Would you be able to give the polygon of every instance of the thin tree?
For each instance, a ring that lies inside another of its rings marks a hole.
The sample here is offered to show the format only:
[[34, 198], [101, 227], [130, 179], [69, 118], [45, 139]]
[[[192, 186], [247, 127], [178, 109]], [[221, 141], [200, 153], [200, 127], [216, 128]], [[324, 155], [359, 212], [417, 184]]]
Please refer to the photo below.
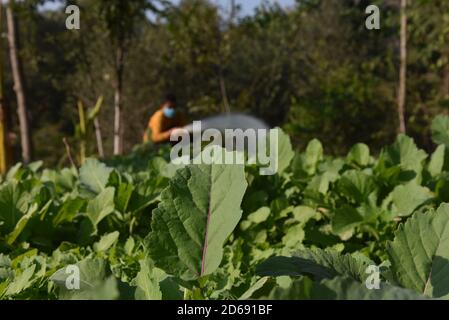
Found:
[[16, 94], [17, 104], [17, 108], [20, 130], [22, 153], [22, 159], [24, 163], [29, 163], [32, 158], [32, 148], [28, 117], [25, 91], [21, 64], [18, 52], [18, 43], [19, 45], [16, 21], [14, 14], [15, 1], [11, 0], [10, 1], [6, 9], [8, 33], [8, 37], [10, 60], [14, 85], [14, 90]]
[[114, 155], [120, 155], [123, 151], [124, 130], [123, 117], [123, 98], [124, 78], [126, 57], [128, 49], [133, 39], [136, 26], [139, 21], [145, 21], [145, 15], [147, 11], [160, 12], [153, 4], [157, 2], [165, 3], [165, 1], [157, 0], [102, 0], [97, 3], [99, 3], [101, 16], [106, 25], [114, 52], [114, 133]]
[[123, 149], [124, 131], [122, 110], [123, 94], [123, 77], [124, 71], [125, 49], [125, 42], [121, 37], [117, 43], [115, 65], [115, 71], [116, 75], [114, 99], [114, 155], [119, 155], [123, 153]]
[[225, 22], [224, 30], [219, 30], [222, 28], [218, 27], [217, 32], [217, 39], [218, 45], [217, 44], [218, 57], [218, 64], [217, 66], [220, 91], [221, 96], [222, 100], [223, 111], [227, 113], [231, 113], [231, 109], [229, 101], [224, 73], [225, 60], [229, 54], [227, 41], [223, 33], [228, 32], [232, 29], [235, 18], [237, 12], [237, 8], [234, 0], [230, 0], [229, 9], [229, 14], [228, 18]]
[[[3, 43], [2, 39], [0, 39], [0, 174], [5, 174], [8, 169], [11, 159], [11, 149], [9, 141], [9, 111], [4, 101], [3, 82]], [[0, 35], [3, 30], [3, 5], [4, 4], [0, 3]]]
[[400, 7], [400, 63], [399, 82], [398, 97], [397, 101], [398, 115], [399, 124], [398, 131], [400, 133], [406, 133], [405, 116], [406, 94], [406, 88], [407, 66], [407, 15], [406, 11], [407, 7], [407, 0], [401, 0]]

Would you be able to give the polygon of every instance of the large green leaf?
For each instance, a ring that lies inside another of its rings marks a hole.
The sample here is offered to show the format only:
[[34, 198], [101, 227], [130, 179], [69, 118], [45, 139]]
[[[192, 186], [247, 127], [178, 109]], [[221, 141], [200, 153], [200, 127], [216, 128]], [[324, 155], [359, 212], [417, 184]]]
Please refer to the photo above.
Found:
[[95, 243], [93, 247], [96, 252], [106, 252], [110, 247], [114, 245], [114, 243], [118, 241], [119, 235], [119, 233], [120, 232], [116, 231], [102, 236], [100, 240], [96, 243]]
[[361, 171], [353, 170], [349, 170], [344, 173], [338, 181], [337, 185], [337, 189], [342, 195], [358, 204], [367, 201], [369, 195], [378, 189], [374, 179], [372, 175], [365, 174]]
[[269, 279], [269, 277], [264, 277], [260, 279], [249, 288], [245, 293], [240, 296], [239, 300], [246, 300], [250, 299], [253, 294], [260, 289], [266, 284]]
[[162, 293], [160, 289], [159, 282], [164, 279], [159, 277], [154, 270], [154, 268], [150, 268], [149, 260], [145, 259], [140, 261], [140, 270], [135, 279], [136, 289], [135, 296], [136, 300], [162, 300]]
[[285, 247], [293, 248], [297, 248], [299, 244], [301, 244], [305, 237], [305, 233], [303, 229], [305, 227], [301, 224], [296, 224], [286, 229], [285, 234], [282, 238], [282, 242]]
[[444, 202], [449, 202], [449, 174], [448, 172], [444, 172], [441, 176], [436, 179], [436, 183], [434, 188], [437, 201]]
[[57, 213], [53, 218], [52, 224], [55, 226], [64, 222], [72, 222], [73, 220], [84, 206], [86, 202], [84, 199], [78, 198], [74, 198], [76, 199], [67, 199], [62, 205], [59, 209]]
[[430, 211], [426, 213], [415, 213], [405, 224], [401, 225], [396, 233], [394, 241], [388, 246], [388, 253], [392, 265], [391, 267], [395, 280], [403, 286], [417, 291], [428, 296], [440, 298], [440, 297], [449, 298], [449, 204], [443, 204], [435, 211]]
[[[58, 298], [61, 300], [113, 300], [118, 298], [119, 293], [116, 280], [112, 276], [108, 276], [106, 268], [106, 264], [105, 260], [96, 258], [87, 258], [68, 268], [65, 267], [58, 270], [51, 276], [50, 280], [54, 282], [59, 287]], [[72, 284], [76, 282], [74, 277], [79, 274], [79, 288], [74, 287], [72, 288], [67, 286], [67, 283]]]
[[316, 139], [312, 139], [308, 144], [304, 153], [300, 154], [298, 153], [294, 159], [292, 167], [295, 175], [300, 176], [310, 176], [314, 175], [317, 171], [319, 163], [323, 160], [324, 155], [322, 154], [324, 153], [322, 145], [320, 141]]
[[109, 187], [105, 189], [93, 199], [88, 202], [86, 210], [86, 219], [82, 221], [79, 232], [79, 240], [82, 245], [87, 244], [89, 241], [91, 236], [96, 235], [98, 231], [98, 224], [105, 218], [109, 215], [114, 212], [114, 198], [115, 188]]
[[29, 196], [20, 189], [18, 185], [14, 182], [11, 182], [1, 187], [0, 188], [0, 232], [8, 233], [12, 231], [15, 227], [17, 223], [21, 218], [27, 211], [29, 202]]
[[308, 173], [309, 175], [313, 175], [316, 171], [318, 163], [323, 159], [323, 149], [322, 145], [320, 141], [316, 139], [314, 139], [309, 142], [303, 157], [303, 167], [304, 171]]
[[246, 220], [241, 222], [240, 227], [242, 230], [246, 230], [252, 226], [257, 225], [266, 221], [269, 216], [271, 212], [269, 207], [261, 207], [256, 211], [252, 213], [247, 216]]
[[86, 211], [87, 217], [91, 221], [92, 225], [96, 227], [100, 221], [104, 219], [108, 215], [113, 212], [114, 208], [114, 193], [115, 189], [110, 187], [105, 189], [95, 198], [89, 201]]
[[311, 295], [312, 295], [313, 286], [315, 285], [311, 279], [307, 277], [300, 277], [299, 279], [295, 279], [289, 286], [285, 288], [280, 286], [273, 288], [267, 297], [261, 297], [264, 301], [265, 299], [272, 300], [308, 300], [312, 299]]
[[393, 286], [383, 283], [381, 284], [379, 289], [370, 290], [362, 283], [347, 277], [338, 276], [331, 279], [325, 279], [320, 282], [312, 282], [309, 278], [305, 277], [296, 280], [287, 288], [278, 287], [272, 290], [268, 298], [272, 300], [361, 300], [417, 300], [426, 299], [426, 297], [419, 295], [413, 291], [398, 287]]
[[347, 156], [347, 160], [356, 164], [363, 167], [368, 165], [370, 161], [370, 151], [368, 146], [362, 143], [357, 143], [359, 144], [354, 145], [351, 149]]
[[5, 296], [6, 292], [7, 289], [10, 281], [9, 279], [4, 280], [6, 281], [0, 282], [0, 299], [1, 299]]
[[35, 204], [28, 210], [27, 214], [23, 215], [19, 220], [16, 225], [14, 229], [6, 238], [7, 243], [10, 245], [16, 241], [16, 240], [25, 228], [28, 223], [33, 216], [37, 211], [37, 204]]
[[89, 158], [88, 157], [80, 169], [79, 174], [79, 179], [82, 187], [88, 191], [94, 194], [98, 194], [105, 189], [110, 175], [113, 169], [107, 167], [102, 163], [95, 159]]
[[60, 191], [69, 191], [73, 190], [75, 186], [75, 182], [77, 178], [77, 173], [75, 168], [67, 169], [69, 168], [65, 168], [60, 171], [45, 169], [42, 174], [41, 179], [44, 182], [50, 181], [54, 183], [57, 190]]
[[313, 176], [313, 177], [307, 187], [307, 191], [311, 191], [318, 192], [324, 195], [328, 192], [330, 183], [330, 181], [328, 176], [325, 172], [324, 174], [318, 175]]
[[357, 282], [350, 278], [346, 277], [336, 277], [332, 279], [325, 279], [318, 285], [314, 289], [312, 295], [312, 299], [343, 300], [422, 300], [427, 298], [420, 295], [411, 290], [406, 289], [390, 285], [382, 282], [379, 289], [368, 289], [364, 283]]
[[367, 261], [352, 256], [348, 254], [342, 255], [336, 251], [317, 249], [307, 249], [299, 252], [293, 257], [271, 257], [256, 268], [257, 274], [263, 276], [281, 276], [286, 275], [290, 276], [311, 275], [316, 279], [332, 278], [337, 275], [344, 275], [361, 281], [368, 276], [365, 272], [368, 265]]
[[[408, 216], [412, 214], [418, 207], [424, 204], [433, 197], [429, 189], [416, 184], [414, 181], [405, 185], [397, 185], [386, 200], [386, 202], [382, 205], [386, 208], [388, 207], [395, 216]], [[392, 204], [389, 206], [390, 202]]]
[[310, 207], [306, 206], [297, 206], [292, 209], [293, 216], [296, 221], [304, 225], [305, 224], [311, 219], [319, 220], [321, 217], [319, 213], [314, 209]]
[[418, 149], [413, 139], [405, 135], [399, 134], [394, 144], [390, 146], [385, 149], [385, 156], [388, 164], [393, 165], [400, 164], [403, 169], [415, 169], [419, 168], [423, 160], [427, 159], [427, 155], [424, 150]]
[[179, 300], [183, 298], [183, 294], [179, 285], [161, 269], [154, 267], [153, 263], [148, 259], [140, 260], [140, 270], [133, 282], [136, 287], [135, 296], [135, 300]]
[[129, 203], [134, 190], [134, 186], [132, 184], [126, 183], [120, 183], [117, 189], [117, 195], [115, 199], [115, 205], [117, 210], [122, 213], [126, 213], [128, 208]]
[[31, 265], [31, 266], [27, 268], [22, 272], [15, 277], [13, 281], [9, 284], [7, 289], [5, 293], [6, 296], [12, 296], [18, 294], [32, 285], [32, 278], [36, 268], [36, 265]]
[[332, 220], [332, 229], [334, 233], [343, 237], [349, 232], [350, 232], [357, 226], [364, 222], [365, 218], [362, 213], [358, 209], [348, 205], [345, 205], [335, 210], [335, 214]]
[[431, 125], [432, 139], [436, 144], [441, 144], [447, 146], [449, 146], [449, 117], [444, 115], [439, 115], [433, 120]]
[[393, 145], [386, 147], [381, 154], [381, 158], [379, 163], [387, 167], [382, 169], [382, 174], [385, 175], [388, 169], [396, 171], [395, 167], [401, 168], [401, 172], [399, 177], [401, 181], [409, 181], [414, 180], [420, 183], [423, 165], [423, 161], [427, 158], [427, 154], [424, 150], [418, 149], [413, 139], [405, 135], [400, 134]]
[[437, 148], [431, 156], [431, 158], [428, 165], [428, 170], [430, 174], [434, 177], [438, 175], [442, 172], [444, 165], [445, 159], [446, 147], [445, 145], [441, 145], [437, 147]]
[[234, 229], [241, 217], [240, 205], [247, 185], [243, 165], [193, 165], [179, 170], [161, 195], [162, 201], [153, 212], [152, 229], [148, 239], [150, 256], [157, 266], [168, 273], [186, 280], [193, 280], [215, 271], [222, 259], [224, 242]]

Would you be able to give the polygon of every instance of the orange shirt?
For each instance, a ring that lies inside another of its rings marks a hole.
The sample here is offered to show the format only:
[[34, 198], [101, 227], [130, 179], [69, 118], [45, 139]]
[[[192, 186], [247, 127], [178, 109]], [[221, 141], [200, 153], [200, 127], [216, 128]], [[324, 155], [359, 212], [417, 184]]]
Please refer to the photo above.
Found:
[[[154, 114], [149, 120], [148, 127], [151, 131], [151, 140], [155, 143], [159, 143], [168, 142], [170, 139], [170, 130], [174, 128], [182, 127], [186, 125], [187, 121], [183, 113], [177, 111], [174, 118], [167, 118], [164, 114], [162, 110], [157, 110]], [[144, 142], [148, 142], [148, 137], [146, 133], [144, 137]]]

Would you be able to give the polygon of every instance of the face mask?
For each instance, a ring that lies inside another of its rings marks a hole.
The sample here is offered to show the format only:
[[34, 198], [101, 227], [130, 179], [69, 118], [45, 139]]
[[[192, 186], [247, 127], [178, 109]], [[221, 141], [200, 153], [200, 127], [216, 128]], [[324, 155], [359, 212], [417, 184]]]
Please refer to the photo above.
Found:
[[165, 117], [170, 118], [170, 119], [174, 117], [176, 113], [176, 110], [173, 108], [164, 108], [163, 112], [164, 112]]

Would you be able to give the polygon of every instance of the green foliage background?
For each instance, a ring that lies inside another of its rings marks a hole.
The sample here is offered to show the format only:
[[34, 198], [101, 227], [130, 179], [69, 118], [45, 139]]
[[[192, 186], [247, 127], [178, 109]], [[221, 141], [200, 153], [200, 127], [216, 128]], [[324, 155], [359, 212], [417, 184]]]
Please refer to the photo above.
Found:
[[[39, 7], [44, 1], [27, 0], [18, 4], [18, 16], [23, 60], [36, 155], [34, 159], [43, 159], [46, 165], [68, 164], [61, 140], [64, 135], [76, 149], [75, 131], [77, 100], [82, 100], [86, 106], [93, 107], [100, 94], [106, 98], [100, 116], [107, 156], [112, 153], [113, 93], [114, 83], [114, 40], [122, 34], [112, 27], [114, 18], [122, 21], [127, 47], [124, 85], [125, 143], [127, 152], [140, 141], [148, 119], [168, 91], [174, 92], [193, 120], [225, 110], [220, 80], [224, 81], [231, 110], [248, 112], [262, 118], [272, 125], [282, 126], [292, 137], [295, 146], [304, 146], [312, 138], [320, 138], [328, 152], [341, 155], [347, 152], [354, 143], [365, 142], [375, 151], [394, 140], [397, 126], [396, 103], [399, 57], [398, 47], [399, 21], [398, 5], [393, 1], [374, 1], [381, 10], [381, 30], [366, 30], [365, 25], [365, 9], [373, 1], [337, 0], [298, 0], [296, 6], [288, 10], [264, 1], [252, 16], [234, 15], [206, 0], [184, 0], [175, 6], [166, 1], [137, 1], [117, 18], [104, 2], [87, 0], [69, 1], [81, 7], [81, 31], [68, 31], [65, 27], [66, 14], [62, 10], [42, 12]], [[429, 129], [430, 121], [436, 114], [446, 113], [449, 99], [449, 71], [448, 26], [449, 4], [446, 0], [424, 1], [410, 1], [408, 37], [407, 120], [408, 132], [426, 151], [431, 149]], [[6, 73], [7, 103], [15, 105], [11, 80]], [[95, 143], [91, 143], [89, 153], [95, 155]]]
[[[303, 152], [293, 152], [288, 135], [279, 135], [281, 165], [278, 174], [262, 177], [257, 166], [215, 164], [179, 166], [168, 162], [168, 150], [152, 151], [141, 146], [125, 157], [117, 157], [105, 164], [90, 157], [79, 170], [73, 167], [60, 170], [42, 169], [42, 161], [25, 167], [16, 165], [0, 184], [0, 299], [246, 299], [410, 299], [449, 298], [449, 212], [448, 161], [449, 117], [440, 116], [433, 123], [432, 129], [437, 148], [429, 155], [408, 136], [399, 135], [394, 143], [383, 148], [379, 157], [373, 157], [368, 146], [356, 144], [345, 157], [326, 156], [320, 140], [312, 140]], [[81, 284], [76, 290], [67, 286], [73, 266], [78, 267]], [[369, 266], [378, 268], [377, 278], [380, 282], [377, 290], [369, 290], [366, 285], [373, 282]]]
[[[46, 1], [29, 0], [17, 3], [20, 45], [37, 162], [24, 166], [18, 162], [0, 181], [0, 299], [447, 299], [449, 295], [449, 119], [446, 115], [449, 99], [449, 2], [445, 0], [412, 0], [408, 9], [407, 135], [397, 135], [396, 97], [397, 93], [399, 13], [396, 1], [334, 0], [300, 0], [289, 10], [264, 2], [252, 16], [234, 15], [206, 0], [184, 0], [174, 7], [169, 1], [66, 1], [80, 6], [82, 19], [79, 32], [65, 29], [66, 14], [61, 10], [43, 12], [40, 6]], [[169, 146], [157, 147], [139, 144], [148, 119], [168, 90], [177, 94], [180, 104], [193, 120], [227, 110], [227, 100], [232, 110], [250, 113], [287, 132], [280, 135], [280, 172], [273, 176], [260, 176], [258, 166], [189, 166], [181, 169], [169, 163]], [[71, 166], [61, 139], [65, 137], [74, 155], [80, 147], [77, 110], [78, 100], [91, 109], [101, 95], [105, 99], [99, 114], [107, 157], [98, 161], [93, 128], [82, 134], [88, 158], [80, 167]], [[115, 47], [118, 42], [126, 43], [124, 86], [125, 155], [112, 158]], [[381, 8], [381, 30], [365, 30], [365, 8], [373, 2]], [[83, 281], [79, 290], [68, 289], [66, 267], [76, 265]], [[381, 283], [379, 290], [368, 290], [365, 284], [371, 279], [366, 269], [377, 264]], [[10, 72], [5, 72], [6, 104], [16, 106]], [[16, 144], [16, 161], [20, 153]]]

